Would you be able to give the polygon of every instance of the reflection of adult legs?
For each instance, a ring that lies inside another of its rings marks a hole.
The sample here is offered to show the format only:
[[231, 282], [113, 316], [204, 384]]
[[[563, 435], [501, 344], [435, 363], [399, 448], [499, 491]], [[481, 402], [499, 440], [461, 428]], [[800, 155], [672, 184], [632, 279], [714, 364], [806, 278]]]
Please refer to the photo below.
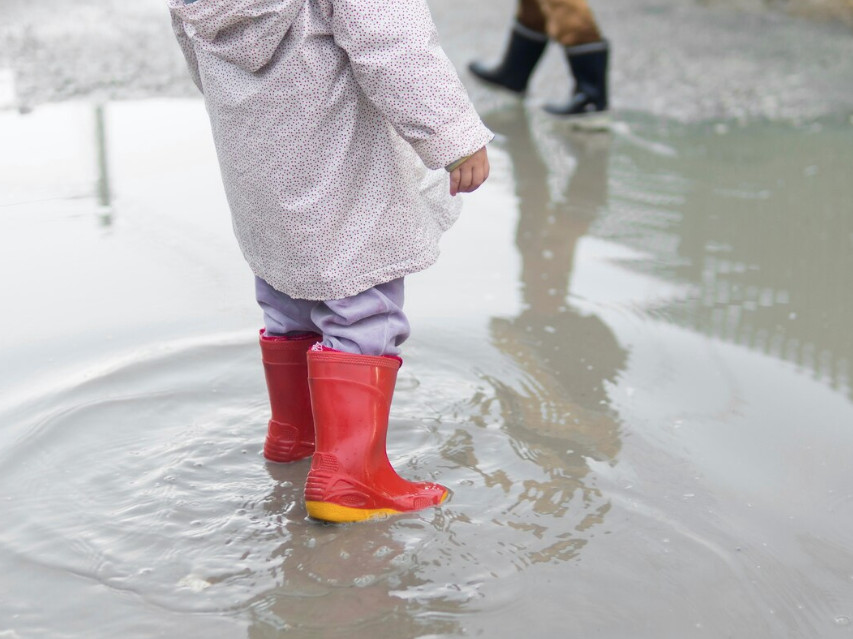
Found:
[[605, 111], [608, 107], [607, 84], [607, 70], [609, 58], [609, 44], [603, 39], [586, 0], [520, 0], [516, 20], [504, 58], [497, 67], [489, 68], [475, 61], [469, 67], [473, 74], [486, 81], [520, 93], [525, 91], [530, 77], [550, 38], [563, 46], [575, 84], [574, 93], [567, 104], [545, 106], [546, 110], [554, 114], [569, 116]]
[[[608, 143], [610, 134], [567, 135], [577, 165], [569, 183], [565, 201], [542, 202], [547, 196], [546, 171], [540, 167], [539, 183], [525, 186], [524, 173], [531, 164], [534, 143], [526, 126], [518, 125], [510, 146], [520, 210], [515, 242], [521, 257], [520, 280], [524, 310], [516, 319], [493, 318], [489, 326], [493, 343], [512, 360], [519, 375], [517, 382], [487, 378], [494, 387], [508, 431], [532, 448], [540, 447], [536, 463], [548, 464], [549, 450], [560, 451], [550, 459], [560, 465], [580, 460], [575, 477], [582, 477], [586, 468], [583, 458], [612, 459], [619, 450], [618, 423], [613, 414], [602, 408], [608, 401], [604, 380], [612, 380], [624, 361], [624, 354], [608, 327], [597, 316], [578, 313], [567, 300], [575, 258], [576, 247], [607, 200]], [[562, 454], [566, 447], [556, 448], [560, 440], [571, 443], [568, 457]], [[545, 509], [548, 504], [536, 500]], [[547, 483], [541, 490], [547, 494]]]

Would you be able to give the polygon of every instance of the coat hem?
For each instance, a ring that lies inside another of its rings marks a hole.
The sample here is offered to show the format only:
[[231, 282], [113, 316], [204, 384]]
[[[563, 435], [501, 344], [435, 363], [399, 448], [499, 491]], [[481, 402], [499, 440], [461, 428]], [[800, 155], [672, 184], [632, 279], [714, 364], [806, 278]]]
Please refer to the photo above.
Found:
[[455, 224], [461, 213], [461, 204], [445, 211], [435, 220], [440, 232], [425, 250], [410, 259], [385, 266], [361, 275], [331, 280], [320, 279], [293, 285], [286, 285], [287, 276], [280, 278], [274, 270], [264, 268], [263, 264], [253, 260], [243, 251], [244, 256], [254, 274], [265, 281], [277, 290], [297, 299], [320, 301], [335, 300], [353, 296], [375, 286], [427, 269], [436, 262], [440, 254], [439, 241], [441, 236]]
[[276, 289], [295, 299], [319, 301], [337, 300], [353, 296], [371, 288], [429, 268], [437, 261], [440, 252], [437, 245], [415, 257], [401, 263], [397, 263], [360, 275], [343, 279], [314, 281], [290, 286], [286, 286], [274, 272], [270, 272], [258, 265], [250, 263], [250, 267], [255, 274]]

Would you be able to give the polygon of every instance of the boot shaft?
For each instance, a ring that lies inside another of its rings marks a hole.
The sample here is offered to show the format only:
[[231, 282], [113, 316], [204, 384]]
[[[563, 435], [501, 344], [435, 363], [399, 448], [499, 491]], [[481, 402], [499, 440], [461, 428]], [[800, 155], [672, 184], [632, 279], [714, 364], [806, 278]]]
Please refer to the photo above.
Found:
[[496, 67], [490, 68], [478, 62], [473, 63], [468, 67], [473, 74], [483, 80], [503, 87], [517, 93], [523, 93], [526, 89], [532, 72], [546, 49], [548, 41], [547, 35], [543, 33], [538, 33], [516, 22], [511, 32], [509, 41], [503, 59]]
[[307, 376], [307, 351], [321, 339], [318, 334], [309, 334], [298, 338], [267, 337], [262, 329], [259, 341], [271, 408], [271, 417], [264, 445], [264, 455], [267, 460], [282, 463], [293, 462], [311, 455], [314, 450], [314, 430]]
[[308, 379], [315, 425], [317, 453], [335, 451], [344, 467], [353, 464], [363, 465], [366, 458], [377, 463], [387, 460], [385, 448], [390, 409], [400, 362], [395, 358], [369, 356], [327, 351], [309, 351], [308, 356]]
[[609, 44], [605, 39], [599, 42], [566, 48], [566, 56], [573, 76], [575, 80], [575, 94], [583, 94], [593, 103], [596, 111], [605, 111], [608, 107], [608, 88]]
[[261, 352], [273, 419], [277, 421], [289, 421], [288, 416], [292, 414], [310, 414], [310, 402], [307, 384], [308, 369], [307, 364], [307, 353], [320, 339], [319, 335], [313, 334], [297, 338], [271, 338], [265, 337], [262, 330], [260, 341]]
[[[607, 84], [608, 80], [609, 44], [607, 40], [564, 48], [564, 52], [575, 84], [573, 92], [566, 104], [549, 104], [544, 107], [545, 111], [560, 116], [585, 116], [599, 114], [607, 111], [609, 105]], [[592, 125], [591, 119], [588, 124]]]
[[410, 482], [399, 476], [389, 462], [385, 449], [390, 406], [400, 362], [397, 358], [354, 355], [335, 351], [313, 350], [308, 353], [309, 382], [315, 419], [316, 449], [305, 485], [306, 510], [312, 518], [336, 522], [359, 521], [437, 506], [445, 500], [448, 493], [446, 488], [430, 482]]

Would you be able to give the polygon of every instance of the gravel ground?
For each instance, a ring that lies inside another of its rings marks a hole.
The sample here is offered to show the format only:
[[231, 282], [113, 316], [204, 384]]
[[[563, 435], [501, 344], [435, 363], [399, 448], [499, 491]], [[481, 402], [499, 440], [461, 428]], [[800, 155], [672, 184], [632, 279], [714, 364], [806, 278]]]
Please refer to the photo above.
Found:
[[708, 2], [716, 4], [725, 3], [734, 6], [755, 10], [763, 10], [768, 8], [784, 12], [794, 16], [805, 17], [813, 20], [824, 21], [839, 21], [853, 28], [853, 0], [708, 0]]
[[[853, 108], [853, 33], [839, 21], [815, 22], [750, 5], [753, 0], [722, 0], [722, 4], [705, 5], [683, 0], [597, 0], [593, 4], [603, 28], [615, 46], [611, 83], [614, 107], [627, 111], [639, 111], [683, 121], [720, 118], [806, 120], [832, 114], [848, 115]], [[62, 0], [43, 0], [38, 3], [4, 0], [0, 25], [0, 107], [32, 108], [38, 104], [72, 98], [123, 99], [151, 96], [189, 96], [194, 94], [170, 30], [163, 0], [120, 2], [113, 0], [76, 0], [73, 6]], [[446, 51], [461, 69], [473, 57], [493, 58], [499, 55], [513, 11], [513, 0], [430, 0]], [[569, 91], [565, 68], [557, 47], [552, 47], [531, 87], [530, 99], [534, 102], [561, 97]], [[481, 109], [503, 98], [478, 86], [463, 72]]]

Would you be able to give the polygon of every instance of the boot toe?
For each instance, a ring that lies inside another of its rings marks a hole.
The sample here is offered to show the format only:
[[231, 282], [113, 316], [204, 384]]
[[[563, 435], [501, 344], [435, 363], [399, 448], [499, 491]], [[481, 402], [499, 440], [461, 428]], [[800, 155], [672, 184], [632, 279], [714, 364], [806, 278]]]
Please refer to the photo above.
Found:
[[445, 502], [450, 492], [443, 486], [429, 482], [419, 482], [412, 485], [416, 492], [408, 495], [402, 496], [396, 500], [396, 505], [400, 512], [413, 512], [440, 505]]
[[[343, 477], [323, 478], [318, 481], [317, 473], [310, 473], [306, 487], [306, 506], [309, 516], [315, 519], [337, 523], [345, 523], [384, 518], [395, 515], [414, 512], [441, 505], [449, 497], [449, 491], [443, 486], [429, 482], [411, 483], [405, 492], [393, 494], [378, 487], [370, 487], [348, 478]], [[318, 482], [323, 484], [322, 493], [319, 489]]]
[[493, 69], [478, 61], [474, 61], [468, 64], [468, 70], [479, 79], [492, 83], [496, 83], [497, 80]]

